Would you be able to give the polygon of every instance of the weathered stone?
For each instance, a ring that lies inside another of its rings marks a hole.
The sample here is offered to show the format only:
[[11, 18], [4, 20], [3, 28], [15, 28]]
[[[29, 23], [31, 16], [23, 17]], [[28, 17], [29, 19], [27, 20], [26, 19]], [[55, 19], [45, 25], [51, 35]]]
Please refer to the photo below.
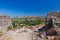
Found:
[[10, 16], [4, 15], [0, 15], [0, 31], [6, 31], [8, 26], [11, 25], [12, 21], [11, 23], [11, 20]]
[[50, 21], [48, 20], [52, 19], [52, 23], [51, 23], [58, 33], [60, 36], [60, 12], [52, 12], [48, 14], [47, 18], [47, 22], [45, 23], [49, 24], [48, 27], [50, 25]]

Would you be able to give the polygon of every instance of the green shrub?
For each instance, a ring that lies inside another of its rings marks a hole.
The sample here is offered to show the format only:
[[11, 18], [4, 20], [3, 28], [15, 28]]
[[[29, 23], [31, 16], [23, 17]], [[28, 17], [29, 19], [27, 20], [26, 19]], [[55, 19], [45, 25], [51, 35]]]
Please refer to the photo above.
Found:
[[30, 20], [26, 19], [17, 19], [19, 18], [12, 20], [13, 29], [14, 28], [15, 28], [19, 26], [24, 26], [28, 25], [31, 26], [35, 25], [44, 24], [45, 23], [45, 19], [41, 18], [37, 18], [29, 19]]
[[6, 29], [11, 30], [12, 30], [12, 26], [10, 26]]

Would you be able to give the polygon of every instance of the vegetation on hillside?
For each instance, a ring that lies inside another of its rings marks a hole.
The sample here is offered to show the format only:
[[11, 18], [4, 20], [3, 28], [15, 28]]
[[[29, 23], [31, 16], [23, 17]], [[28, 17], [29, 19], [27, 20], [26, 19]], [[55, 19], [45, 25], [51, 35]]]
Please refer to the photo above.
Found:
[[[29, 26], [35, 26], [40, 24], [44, 24], [45, 23], [45, 19], [43, 18], [39, 18], [41, 17], [37, 18], [27, 18], [19, 19], [21, 18], [16, 18], [12, 20], [12, 24], [13, 28], [26, 26], [28, 25]], [[10, 29], [12, 27], [7, 27]]]

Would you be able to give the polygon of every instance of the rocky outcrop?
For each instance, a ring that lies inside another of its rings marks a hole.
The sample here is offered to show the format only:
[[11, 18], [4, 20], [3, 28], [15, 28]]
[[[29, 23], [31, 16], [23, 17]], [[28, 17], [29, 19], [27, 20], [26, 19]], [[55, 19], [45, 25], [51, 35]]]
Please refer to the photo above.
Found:
[[8, 26], [11, 25], [12, 21], [11, 23], [11, 20], [10, 16], [4, 15], [0, 15], [0, 31], [6, 31]]
[[[60, 12], [52, 12], [48, 14], [47, 19], [47, 21], [48, 23], [50, 19], [52, 19], [52, 23], [54, 24], [52, 24], [54, 28], [55, 28], [59, 35], [60, 35]], [[50, 23], [49, 22], [49, 24], [50, 24]]]
[[31, 29], [25, 28], [20, 28], [22, 29], [15, 30], [11, 30], [7, 32], [2, 36], [1, 35], [0, 40], [33, 40], [33, 37], [34, 33]]

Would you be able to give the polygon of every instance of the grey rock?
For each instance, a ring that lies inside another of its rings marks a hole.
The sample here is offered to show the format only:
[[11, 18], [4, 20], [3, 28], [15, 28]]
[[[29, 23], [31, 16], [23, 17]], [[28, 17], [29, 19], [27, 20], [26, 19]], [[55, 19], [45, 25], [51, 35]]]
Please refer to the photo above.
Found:
[[53, 26], [56, 30], [59, 35], [60, 35], [60, 12], [50, 12], [50, 14], [49, 12], [47, 16], [47, 20], [46, 24], [51, 24], [49, 23], [50, 21], [48, 20], [52, 19], [52, 24]]

